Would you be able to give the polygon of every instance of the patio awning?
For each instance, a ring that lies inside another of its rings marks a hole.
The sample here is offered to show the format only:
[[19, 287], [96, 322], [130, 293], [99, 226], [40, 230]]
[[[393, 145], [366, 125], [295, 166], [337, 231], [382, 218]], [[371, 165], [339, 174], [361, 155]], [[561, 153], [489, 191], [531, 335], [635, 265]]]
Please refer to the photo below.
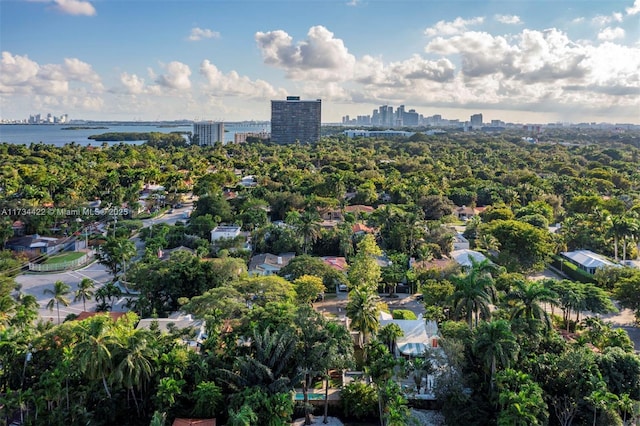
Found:
[[402, 354], [412, 356], [422, 356], [428, 347], [424, 343], [414, 342], [399, 344], [398, 349]]

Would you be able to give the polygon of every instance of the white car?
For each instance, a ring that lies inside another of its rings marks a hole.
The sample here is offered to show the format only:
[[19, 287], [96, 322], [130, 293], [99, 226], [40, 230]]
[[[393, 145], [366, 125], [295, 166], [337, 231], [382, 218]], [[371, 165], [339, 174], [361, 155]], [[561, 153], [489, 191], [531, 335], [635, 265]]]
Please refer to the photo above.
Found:
[[341, 291], [346, 292], [348, 289], [346, 284], [340, 284], [338, 287], [339, 291]]

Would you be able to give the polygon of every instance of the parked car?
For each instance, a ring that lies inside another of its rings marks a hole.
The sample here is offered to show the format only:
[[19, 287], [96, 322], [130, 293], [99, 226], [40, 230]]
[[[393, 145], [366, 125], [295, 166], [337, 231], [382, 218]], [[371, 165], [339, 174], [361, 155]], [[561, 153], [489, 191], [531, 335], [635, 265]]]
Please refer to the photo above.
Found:
[[338, 287], [339, 291], [345, 291], [345, 293], [348, 289], [346, 284], [340, 284]]

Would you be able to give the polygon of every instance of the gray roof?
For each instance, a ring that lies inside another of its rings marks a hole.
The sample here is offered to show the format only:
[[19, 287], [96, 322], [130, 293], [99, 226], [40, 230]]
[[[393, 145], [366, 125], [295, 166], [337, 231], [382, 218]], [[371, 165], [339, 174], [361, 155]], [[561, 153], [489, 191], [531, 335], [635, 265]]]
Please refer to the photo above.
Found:
[[603, 256], [588, 250], [578, 250], [570, 252], [562, 252], [561, 254], [565, 257], [587, 268], [599, 268], [609, 266], [619, 266], [614, 263], [610, 261]]

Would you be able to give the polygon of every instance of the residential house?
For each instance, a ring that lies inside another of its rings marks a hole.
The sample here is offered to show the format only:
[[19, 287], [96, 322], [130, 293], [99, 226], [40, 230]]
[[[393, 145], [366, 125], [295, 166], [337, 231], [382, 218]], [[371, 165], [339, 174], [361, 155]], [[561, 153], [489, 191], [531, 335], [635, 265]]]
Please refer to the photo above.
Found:
[[346, 273], [348, 269], [348, 265], [345, 257], [326, 256], [321, 258], [323, 262], [337, 271], [342, 273]]
[[205, 321], [195, 319], [190, 315], [185, 315], [178, 313], [166, 318], [149, 318], [141, 319], [135, 329], [156, 329], [163, 333], [168, 333], [174, 330], [187, 330], [193, 333], [189, 336], [183, 338], [183, 343], [191, 349], [198, 350], [203, 341], [207, 338]]
[[36, 255], [52, 254], [75, 249], [75, 238], [43, 237], [37, 234], [13, 238], [8, 240], [5, 244], [6, 249], [18, 252], [24, 252], [30, 255]]
[[598, 269], [611, 266], [616, 267], [620, 267], [620, 265], [612, 262], [603, 256], [587, 250], [576, 250], [578, 251], [565, 252], [561, 252], [560, 255], [582, 270], [589, 274], [594, 274]]
[[372, 228], [365, 225], [361, 223], [355, 223], [352, 228], [352, 231], [354, 235], [373, 234], [375, 234], [375, 230]]
[[257, 186], [257, 182], [254, 175], [248, 175], [243, 177], [242, 177], [238, 184], [246, 188], [249, 188]]
[[453, 260], [464, 268], [471, 268], [473, 264], [472, 261], [478, 263], [483, 261], [487, 259], [485, 255], [479, 252], [473, 250], [465, 249], [455, 250], [450, 253], [450, 255]]
[[462, 250], [466, 250], [470, 249], [470, 244], [468, 240], [460, 233], [458, 233], [454, 235], [453, 242], [453, 251]]
[[484, 211], [487, 207], [472, 207], [462, 206], [460, 207], [456, 207], [453, 212], [453, 215], [457, 217], [458, 220], [466, 221], [471, 219], [473, 217], [478, 215]]
[[216, 227], [211, 231], [211, 241], [214, 242], [223, 239], [233, 239], [239, 236], [241, 232], [241, 227], [234, 225], [220, 225]]
[[381, 312], [380, 325], [381, 328], [388, 324], [396, 324], [403, 330], [403, 336], [397, 339], [395, 343], [395, 356], [401, 356], [418, 357], [423, 356], [427, 349], [438, 347], [438, 328], [435, 321], [425, 321], [420, 313], [417, 320], [397, 320], [393, 319], [391, 314]]
[[267, 253], [252, 256], [249, 263], [248, 273], [253, 276], [260, 275], [264, 276], [277, 274], [284, 267], [295, 257], [295, 253], [285, 253], [278, 255]]

